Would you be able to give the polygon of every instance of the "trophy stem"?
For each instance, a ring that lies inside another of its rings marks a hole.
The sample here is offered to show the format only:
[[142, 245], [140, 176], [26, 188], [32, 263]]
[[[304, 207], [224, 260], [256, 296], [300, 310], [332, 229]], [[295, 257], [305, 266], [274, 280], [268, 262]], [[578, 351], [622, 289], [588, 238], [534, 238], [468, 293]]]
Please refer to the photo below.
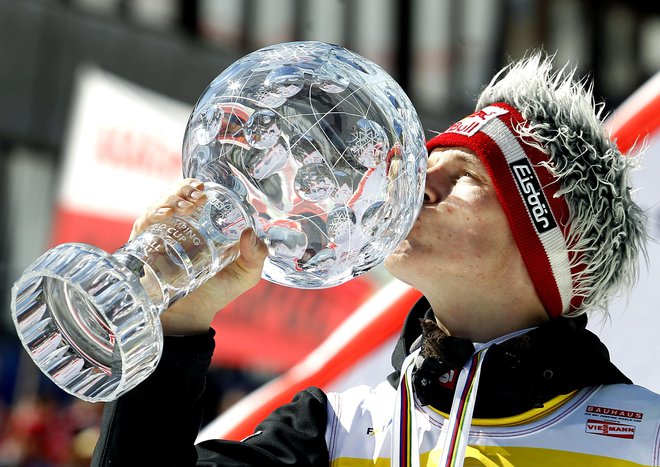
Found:
[[113, 255], [117, 260], [137, 276], [159, 314], [202, 284], [236, 258], [238, 254], [238, 240], [242, 231], [252, 225], [252, 221], [241, 202], [233, 192], [219, 185], [207, 184], [206, 193], [208, 200], [203, 208], [199, 208], [189, 217], [174, 216], [154, 225], [119, 249]]
[[237, 243], [243, 230], [252, 225], [252, 216], [235, 193], [219, 185], [207, 184], [206, 192], [208, 201], [193, 214], [185, 217], [174, 216], [152, 226], [111, 255], [93, 246], [73, 243], [60, 245], [46, 252], [27, 269], [12, 289], [12, 316], [22, 343], [39, 368], [60, 387], [74, 396], [93, 402], [113, 400], [138, 384], [154, 371], [162, 351], [162, 332], [159, 315], [175, 302], [190, 293], [236, 258], [238, 251]]

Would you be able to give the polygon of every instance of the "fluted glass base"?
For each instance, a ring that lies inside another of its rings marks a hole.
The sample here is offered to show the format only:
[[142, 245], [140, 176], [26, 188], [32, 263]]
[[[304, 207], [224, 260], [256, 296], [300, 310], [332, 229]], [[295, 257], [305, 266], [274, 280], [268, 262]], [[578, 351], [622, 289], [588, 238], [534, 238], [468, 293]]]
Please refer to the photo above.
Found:
[[60, 245], [48, 251], [27, 268], [12, 290], [12, 315], [20, 340], [39, 368], [60, 387], [74, 396], [90, 401], [112, 401], [145, 379], [156, 367], [162, 351], [163, 333], [159, 317], [168, 307], [194, 290], [238, 256], [238, 240], [244, 228], [252, 226], [251, 214], [234, 193], [210, 182], [206, 188], [207, 202], [190, 216], [173, 216], [155, 224], [111, 255], [91, 245], [72, 243]]
[[90, 245], [70, 243], [53, 248], [37, 260], [31, 268], [34, 273], [27, 273], [14, 285], [13, 318], [22, 343], [40, 369], [62, 389], [84, 400], [95, 401], [112, 400], [125, 391], [131, 381], [141, 380], [154, 370], [161, 353], [162, 335], [158, 312], [135, 275], [108, 253]]

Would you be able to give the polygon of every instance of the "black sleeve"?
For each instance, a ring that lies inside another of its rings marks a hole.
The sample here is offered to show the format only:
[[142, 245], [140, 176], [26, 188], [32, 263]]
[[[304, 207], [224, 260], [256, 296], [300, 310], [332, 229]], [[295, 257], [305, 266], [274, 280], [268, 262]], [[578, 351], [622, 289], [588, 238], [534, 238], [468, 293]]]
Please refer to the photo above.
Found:
[[329, 456], [325, 439], [325, 432], [327, 416], [326, 406], [327, 397], [319, 388], [308, 388], [295, 396], [292, 402], [278, 408], [255, 429], [255, 433], [242, 442], [237, 442], [222, 440], [210, 440], [198, 444], [199, 459], [198, 466], [226, 466], [230, 467], [247, 466], [278, 466], [329, 467]]
[[163, 356], [154, 373], [142, 383], [115, 401], [105, 404], [100, 437], [93, 456], [92, 466], [144, 466], [148, 465], [169, 466], [283, 466], [287, 465], [312, 466], [328, 466], [328, 454], [325, 442], [326, 408], [327, 397], [320, 389], [311, 388], [296, 395], [293, 402], [279, 408], [258, 426], [254, 435], [244, 442], [213, 440], [194, 445], [202, 417], [202, 398], [207, 373], [214, 347], [212, 329], [208, 334], [191, 337], [165, 337]]

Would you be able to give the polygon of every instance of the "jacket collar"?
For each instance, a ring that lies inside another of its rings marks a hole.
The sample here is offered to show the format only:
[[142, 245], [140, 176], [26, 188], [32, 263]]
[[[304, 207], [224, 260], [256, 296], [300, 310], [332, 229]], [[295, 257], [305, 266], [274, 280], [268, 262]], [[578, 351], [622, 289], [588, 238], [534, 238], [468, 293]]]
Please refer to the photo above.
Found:
[[[523, 335], [494, 346], [489, 352], [484, 362], [474, 417], [486, 418], [511, 416], [539, 406], [556, 396], [592, 385], [623, 383], [630, 384], [630, 380], [610, 361], [608, 350], [595, 334], [586, 329], [587, 319], [585, 314], [574, 318], [558, 317]], [[416, 395], [422, 404], [434, 406], [438, 410], [449, 412], [453, 395], [452, 376], [457, 377], [463, 364], [472, 354], [474, 347], [471, 340], [449, 336], [442, 336], [436, 346], [440, 351], [439, 357], [431, 357], [420, 360], [412, 377]], [[423, 296], [413, 307], [406, 318], [400, 337], [392, 355], [393, 372], [388, 376], [388, 380], [395, 388], [398, 383], [401, 365], [406, 356], [422, 345], [425, 338], [421, 322], [423, 318], [434, 317], [429, 303]]]

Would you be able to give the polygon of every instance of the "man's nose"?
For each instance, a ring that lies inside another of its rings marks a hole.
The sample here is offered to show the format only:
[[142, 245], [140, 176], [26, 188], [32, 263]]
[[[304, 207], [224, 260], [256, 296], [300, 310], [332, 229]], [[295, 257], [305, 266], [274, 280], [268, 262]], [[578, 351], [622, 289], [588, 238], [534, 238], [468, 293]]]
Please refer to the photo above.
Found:
[[443, 200], [447, 196], [449, 189], [449, 184], [442, 172], [436, 168], [431, 168], [427, 171], [426, 178], [424, 195], [424, 199], [423, 203], [426, 205], [432, 205], [437, 204]]

